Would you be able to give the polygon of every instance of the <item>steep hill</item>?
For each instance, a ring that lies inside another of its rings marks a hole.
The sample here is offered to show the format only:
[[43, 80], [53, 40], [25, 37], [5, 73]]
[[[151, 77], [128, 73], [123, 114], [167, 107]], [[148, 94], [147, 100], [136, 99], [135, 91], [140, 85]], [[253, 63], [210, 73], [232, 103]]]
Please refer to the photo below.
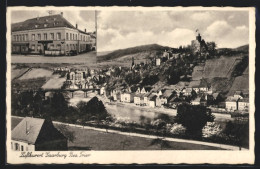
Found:
[[99, 56], [97, 57], [97, 61], [100, 62], [110, 60], [116, 59], [127, 55], [131, 55], [136, 54], [142, 52], [143, 52], [160, 51], [168, 48], [169, 47], [164, 47], [157, 44], [153, 44], [149, 45], [145, 45], [134, 47], [124, 49], [116, 50], [112, 52], [105, 55]]

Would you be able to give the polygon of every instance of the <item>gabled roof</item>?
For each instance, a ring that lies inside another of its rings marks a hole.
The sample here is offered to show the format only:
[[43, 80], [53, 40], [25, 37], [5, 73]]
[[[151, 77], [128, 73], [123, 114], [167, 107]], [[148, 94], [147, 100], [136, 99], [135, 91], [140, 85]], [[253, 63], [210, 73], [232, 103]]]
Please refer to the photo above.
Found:
[[12, 32], [19, 31], [29, 30], [40, 29], [52, 28], [61, 27], [65, 27], [75, 29], [82, 33], [87, 34], [89, 33], [87, 33], [78, 29], [74, 26], [60, 14], [56, 14], [58, 15], [52, 15], [40, 17], [32, 18], [33, 19], [28, 19], [22, 22], [17, 23], [13, 23], [11, 26], [11, 30]]
[[31, 144], [35, 144], [36, 141], [42, 128], [43, 124], [45, 120], [43, 119], [36, 118], [26, 117], [12, 130], [12, 135], [11, 133], [12, 140], [21, 141], [26, 142]]
[[226, 101], [231, 102], [236, 102], [237, 100], [237, 99], [231, 96], [227, 97]]

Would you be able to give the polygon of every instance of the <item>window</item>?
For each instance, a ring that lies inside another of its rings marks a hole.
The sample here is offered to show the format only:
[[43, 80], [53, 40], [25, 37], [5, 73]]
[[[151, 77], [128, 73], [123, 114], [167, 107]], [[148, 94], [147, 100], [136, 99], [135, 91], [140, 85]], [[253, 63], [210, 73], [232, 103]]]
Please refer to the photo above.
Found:
[[13, 143], [11, 141], [11, 149], [13, 149]]
[[54, 40], [54, 33], [50, 33], [51, 40]]
[[57, 33], [57, 40], [61, 40], [61, 33]]
[[72, 40], [72, 33], [70, 33], [70, 40]]
[[21, 151], [24, 151], [24, 147], [22, 145], [21, 147]]
[[57, 44], [57, 49], [60, 50], [61, 50], [61, 45], [59, 44]]
[[67, 43], [66, 48], [67, 52], [69, 49], [69, 45]]
[[82, 35], [80, 35], [80, 40], [82, 40]]
[[50, 50], [53, 50], [54, 48], [54, 44], [51, 44], [50, 46]]
[[37, 51], [40, 51], [41, 49], [41, 45], [37, 45]]
[[25, 41], [28, 41], [28, 34], [26, 34], [25, 37]]
[[66, 33], [66, 40], [69, 40], [69, 35], [70, 34]]
[[44, 40], [47, 40], [47, 33], [44, 33]]
[[25, 41], [25, 35], [22, 35], [22, 41]]
[[15, 150], [19, 150], [19, 144], [17, 143], [15, 143]]
[[35, 45], [32, 45], [31, 48], [34, 52], [35, 49]]
[[77, 40], [77, 35], [76, 33], [75, 39]]
[[35, 34], [32, 34], [32, 41], [36, 40], [35, 39]]
[[74, 33], [73, 35], [73, 40], [75, 40]]
[[37, 39], [40, 40], [41, 40], [41, 34], [38, 34], [38, 35]]

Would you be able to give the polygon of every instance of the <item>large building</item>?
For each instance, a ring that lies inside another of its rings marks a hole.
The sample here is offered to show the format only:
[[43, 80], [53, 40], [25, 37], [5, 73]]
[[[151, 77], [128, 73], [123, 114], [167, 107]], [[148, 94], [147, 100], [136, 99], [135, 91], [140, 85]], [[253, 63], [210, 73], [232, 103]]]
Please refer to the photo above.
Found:
[[11, 139], [11, 146], [12, 150], [17, 151], [55, 151], [68, 150], [67, 142], [67, 138], [54, 127], [51, 121], [49, 121], [42, 119], [36, 118], [26, 117], [12, 130]]
[[76, 54], [86, 52], [95, 49], [96, 39], [95, 34], [84, 31], [79, 30], [77, 24], [74, 26], [68, 21], [63, 17], [63, 13], [60, 14], [34, 18], [26, 20], [22, 22], [12, 24], [11, 29], [11, 37], [12, 54], [29, 54], [52, 55], [70, 55], [71, 53]]

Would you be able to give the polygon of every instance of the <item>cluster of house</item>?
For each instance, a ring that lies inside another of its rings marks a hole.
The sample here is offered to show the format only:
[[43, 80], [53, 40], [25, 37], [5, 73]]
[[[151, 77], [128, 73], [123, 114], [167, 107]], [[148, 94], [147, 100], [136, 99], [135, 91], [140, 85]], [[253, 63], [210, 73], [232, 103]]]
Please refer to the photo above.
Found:
[[180, 97], [184, 97], [191, 96], [192, 94], [192, 90], [193, 90], [197, 93], [208, 93], [206, 94], [212, 93], [212, 90], [207, 87], [203, 86], [200, 86], [196, 88], [182, 87], [176, 85], [174, 88], [170, 89], [164, 88], [166, 89], [153, 89], [150, 87], [141, 87], [143, 88], [138, 87], [136, 91], [130, 90], [132, 89], [128, 87], [127, 89], [120, 87], [110, 91], [106, 91], [105, 87], [101, 87], [100, 94], [105, 96], [110, 97], [115, 101], [119, 101], [129, 103], [133, 103], [137, 105], [143, 106], [156, 107], [160, 107], [167, 104], [170, 105], [178, 104], [180, 103], [176, 103], [175, 99]]
[[104, 75], [100, 75], [95, 71], [97, 70], [91, 69], [92, 70], [86, 69], [78, 69], [76, 70], [69, 70], [69, 72], [67, 74], [67, 78], [65, 84], [66, 82], [66, 88], [73, 89], [92, 89], [97, 87], [97, 83], [100, 79], [104, 77]]
[[[192, 92], [196, 93], [196, 98], [190, 101], [190, 104], [195, 105], [200, 105], [209, 106], [209, 103], [212, 103], [217, 100], [220, 94], [216, 92], [213, 93], [212, 88], [205, 85], [202, 85], [190, 87], [183, 87], [175, 85], [171, 88], [157, 89], [153, 89], [150, 87], [141, 87], [143, 88], [138, 87], [136, 91], [132, 90], [130, 87], [126, 88], [122, 87], [119, 87], [108, 92], [105, 87], [100, 87], [100, 95], [104, 95], [112, 100], [117, 101], [128, 103], [132, 103], [136, 105], [147, 106], [152, 108], [156, 107], [160, 107], [164, 105], [167, 105], [175, 109], [180, 103], [186, 102], [186, 97], [192, 96]], [[220, 109], [225, 107], [225, 111], [231, 112], [237, 110], [244, 111], [248, 111], [249, 101], [247, 96], [243, 97], [241, 92], [236, 92], [235, 95], [227, 98], [224, 103], [222, 102], [219, 104], [225, 106], [220, 106]]]

